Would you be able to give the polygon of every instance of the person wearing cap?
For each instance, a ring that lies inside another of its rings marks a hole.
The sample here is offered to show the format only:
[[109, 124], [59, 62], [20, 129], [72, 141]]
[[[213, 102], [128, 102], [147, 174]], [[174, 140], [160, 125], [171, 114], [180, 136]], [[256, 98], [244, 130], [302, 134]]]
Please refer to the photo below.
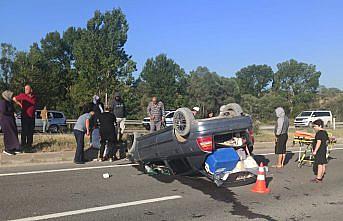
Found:
[[98, 149], [100, 148], [99, 123], [99, 118], [102, 112], [103, 114], [104, 110], [104, 105], [101, 101], [99, 96], [98, 95], [94, 95], [92, 99], [92, 103], [93, 107], [92, 109], [94, 113], [91, 118], [90, 121], [90, 139], [91, 147], [97, 148]]
[[197, 114], [200, 110], [200, 108], [198, 107], [193, 107], [192, 109], [192, 113], [195, 117]]
[[8, 155], [15, 155], [16, 152], [20, 152], [20, 146], [18, 138], [18, 133], [14, 115], [15, 111], [12, 98], [13, 96], [13, 92], [7, 90], [2, 93], [2, 98], [0, 101], [0, 125], [3, 132], [5, 150], [4, 148], [3, 153], [7, 154]]
[[27, 85], [24, 87], [25, 93], [21, 93], [13, 98], [13, 101], [22, 109], [21, 120], [22, 129], [21, 136], [21, 146], [24, 148], [28, 148], [28, 152], [32, 150], [33, 136], [35, 125], [35, 115], [37, 100], [30, 85]]
[[329, 137], [327, 132], [323, 129], [324, 127], [324, 122], [320, 119], [313, 121], [313, 128], [316, 132], [315, 137], [313, 153], [314, 157], [314, 168], [318, 167], [317, 168], [317, 171], [314, 171], [317, 173], [315, 178], [311, 180], [312, 182], [319, 183], [323, 180], [326, 169], [326, 165], [328, 162], [326, 157], [327, 151], [327, 146], [329, 141]]
[[149, 104], [147, 108], [147, 113], [150, 118], [150, 130], [151, 134], [152, 132], [160, 130], [163, 122], [164, 122], [165, 114], [164, 105], [160, 100], [159, 102], [156, 96], [154, 96], [153, 98], [152, 96], [152, 100]]

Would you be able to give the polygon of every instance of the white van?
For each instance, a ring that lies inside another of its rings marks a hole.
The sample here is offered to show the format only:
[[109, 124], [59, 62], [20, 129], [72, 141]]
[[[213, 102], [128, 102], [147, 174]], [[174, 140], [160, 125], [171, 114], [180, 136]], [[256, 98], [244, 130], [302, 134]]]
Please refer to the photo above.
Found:
[[330, 127], [332, 125], [333, 119], [331, 111], [321, 110], [317, 110], [319, 111], [304, 111], [299, 114], [295, 119], [294, 122], [294, 126], [297, 127], [302, 127], [306, 126], [307, 127], [311, 127], [313, 122], [318, 119], [319, 119], [323, 120], [324, 124], [326, 127]]

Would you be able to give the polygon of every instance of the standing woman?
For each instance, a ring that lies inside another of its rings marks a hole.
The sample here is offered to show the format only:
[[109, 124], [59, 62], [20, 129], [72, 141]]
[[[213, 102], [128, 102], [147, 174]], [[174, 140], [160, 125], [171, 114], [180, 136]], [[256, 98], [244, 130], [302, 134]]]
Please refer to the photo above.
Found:
[[289, 118], [285, 115], [285, 111], [282, 107], [278, 107], [275, 111], [277, 117], [277, 121], [276, 123], [274, 132], [275, 136], [275, 154], [278, 155], [277, 162], [277, 164], [273, 167], [279, 168], [283, 168], [284, 166], [285, 159], [286, 155], [286, 146], [288, 138]]
[[20, 146], [18, 138], [18, 132], [16, 124], [14, 115], [15, 111], [14, 106], [12, 100], [13, 96], [13, 92], [7, 90], [2, 93], [2, 98], [0, 101], [0, 123], [2, 130], [4, 134], [4, 140], [5, 150], [2, 152], [8, 155], [15, 155], [15, 152], [19, 152], [20, 150]]

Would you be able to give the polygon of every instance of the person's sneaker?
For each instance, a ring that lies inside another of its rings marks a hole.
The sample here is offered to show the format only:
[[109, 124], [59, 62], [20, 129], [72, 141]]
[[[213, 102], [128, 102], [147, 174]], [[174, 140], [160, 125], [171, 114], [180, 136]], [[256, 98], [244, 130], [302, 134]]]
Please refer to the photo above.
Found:
[[15, 154], [18, 154], [24, 152], [20, 150], [15, 150]]
[[3, 150], [3, 153], [7, 155], [15, 155], [15, 153], [11, 151]]

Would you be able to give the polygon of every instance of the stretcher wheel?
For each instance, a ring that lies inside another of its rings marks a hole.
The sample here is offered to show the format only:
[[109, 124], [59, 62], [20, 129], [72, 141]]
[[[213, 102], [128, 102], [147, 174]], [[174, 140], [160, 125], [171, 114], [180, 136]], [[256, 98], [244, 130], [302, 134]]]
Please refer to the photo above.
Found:
[[302, 168], [303, 165], [302, 162], [298, 162], [298, 166], [297, 164], [298, 168]]

